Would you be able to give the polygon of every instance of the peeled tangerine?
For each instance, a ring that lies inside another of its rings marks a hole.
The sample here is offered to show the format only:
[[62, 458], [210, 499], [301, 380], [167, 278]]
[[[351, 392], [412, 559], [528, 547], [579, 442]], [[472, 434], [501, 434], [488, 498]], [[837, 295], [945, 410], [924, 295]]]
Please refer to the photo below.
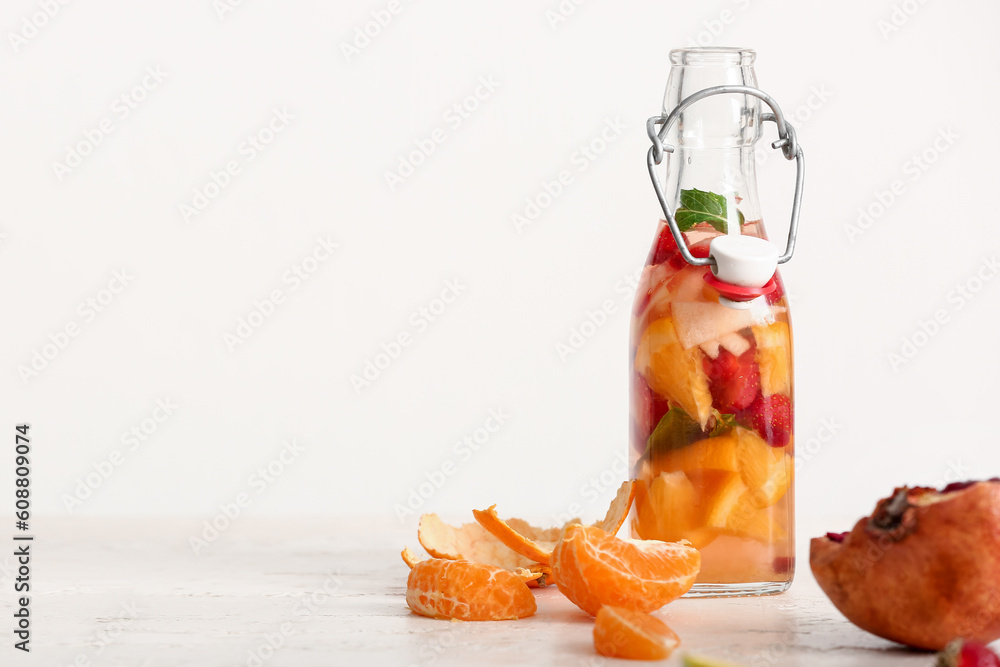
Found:
[[415, 563], [408, 577], [406, 599], [411, 610], [425, 616], [466, 621], [511, 620], [533, 615], [537, 609], [533, 593], [515, 573], [496, 567], [468, 561], [432, 558]]
[[[418, 529], [418, 539], [427, 552], [435, 558], [450, 560], [466, 560], [502, 568], [516, 573], [533, 588], [552, 584], [552, 573], [549, 563], [551, 552], [564, 527], [538, 528], [520, 519], [501, 520], [493, 505], [485, 510], [473, 510], [477, 522], [455, 526], [445, 523], [435, 514], [422, 514]], [[628, 515], [635, 493], [636, 482], [626, 481], [620, 487], [603, 520], [593, 524], [613, 534], [618, 531]], [[405, 548], [401, 557], [412, 569], [420, 558]]]
[[811, 540], [810, 565], [817, 581], [833, 603], [851, 622], [876, 635], [918, 648], [938, 651], [956, 637], [986, 643], [1000, 638], [1000, 478], [987, 481], [950, 484], [941, 491], [928, 488], [897, 488], [891, 497], [880, 500], [871, 517], [862, 518], [849, 533], [833, 534]]

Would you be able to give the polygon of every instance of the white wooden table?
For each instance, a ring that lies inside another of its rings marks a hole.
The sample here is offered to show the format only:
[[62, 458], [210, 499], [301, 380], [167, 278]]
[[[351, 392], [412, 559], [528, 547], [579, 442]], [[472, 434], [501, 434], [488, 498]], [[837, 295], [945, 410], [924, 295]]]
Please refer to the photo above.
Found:
[[[592, 622], [552, 587], [539, 591], [536, 616], [515, 622], [463, 623], [430, 620], [409, 613], [404, 598], [407, 570], [397, 554], [404, 543], [417, 548], [413, 530], [377, 520], [270, 520], [242, 518], [199, 555], [193, 554], [187, 538], [202, 527], [199, 520], [86, 520], [36, 519], [33, 552], [32, 651], [29, 657], [14, 649], [7, 630], [1, 665], [165, 665], [327, 666], [332, 665], [581, 665], [642, 664], [604, 659], [592, 651]], [[912, 652], [852, 627], [829, 603], [813, 581], [802, 549], [796, 582], [788, 593], [775, 597], [676, 601], [659, 613], [682, 638], [682, 647], [666, 664], [679, 665], [682, 650], [692, 650], [738, 661], [749, 667], [768, 665], [839, 666], [934, 665], [931, 654]], [[0, 556], [4, 615], [10, 625], [12, 605], [11, 558]]]

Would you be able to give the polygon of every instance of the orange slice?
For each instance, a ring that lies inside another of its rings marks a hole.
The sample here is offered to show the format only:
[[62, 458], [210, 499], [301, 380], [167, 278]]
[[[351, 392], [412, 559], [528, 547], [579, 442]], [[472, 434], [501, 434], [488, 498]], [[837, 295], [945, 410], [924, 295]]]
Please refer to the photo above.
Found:
[[[549, 565], [552, 551], [565, 526], [545, 529], [537, 528], [520, 519], [512, 519], [505, 521], [499, 518], [494, 505], [485, 510], [473, 510], [473, 514], [479, 524], [492, 534], [506, 546], [519, 555], [545, 565]], [[626, 480], [620, 487], [603, 520], [592, 524], [609, 533], [616, 535], [627, 517], [635, 495], [635, 482]]]
[[740, 503], [748, 489], [737, 473], [729, 473], [718, 490], [713, 493], [707, 515], [706, 525], [714, 528], [725, 529], [730, 526], [730, 521], [737, 522], [741, 510]]
[[738, 474], [731, 473], [713, 495], [706, 522], [707, 526], [727, 535], [765, 542], [775, 542], [786, 538], [786, 531], [776, 522], [769, 509], [759, 509], [753, 501], [753, 493], [746, 485]]
[[408, 606], [416, 613], [433, 618], [454, 619], [465, 621], [510, 620], [532, 616], [536, 610], [536, 603], [533, 595], [526, 585], [512, 572], [499, 568], [474, 562], [434, 559], [417, 562], [408, 576], [406, 598]]
[[557, 586], [573, 603], [594, 616], [603, 605], [613, 605], [644, 612], [652, 611], [681, 596], [691, 588], [700, 569], [701, 557], [695, 548], [685, 543], [620, 539], [596, 527], [575, 524], [567, 527], [552, 554], [551, 563]]
[[692, 483], [683, 472], [667, 473], [663, 472], [649, 484], [648, 507], [655, 515], [655, 535], [641, 535], [645, 539], [654, 539], [673, 542], [684, 538], [698, 523], [696, 514], [698, 503], [697, 493]]
[[635, 359], [635, 368], [644, 378], [652, 390], [674, 401], [701, 424], [704, 429], [710, 415], [712, 400], [708, 385], [708, 380], [703, 367], [703, 354], [698, 347], [687, 349], [680, 344], [672, 318], [665, 317], [651, 323], [641, 336]]
[[772, 506], [782, 498], [790, 487], [794, 472], [794, 460], [787, 452], [786, 448], [776, 448], [770, 446], [754, 432], [743, 428], [735, 428], [739, 444], [739, 470], [741, 478], [748, 488], [752, 504], [759, 509]]
[[769, 476], [760, 487], [749, 489], [747, 493], [748, 502], [758, 509], [768, 508], [776, 504], [787, 492], [791, 485], [793, 477], [794, 463], [792, 457], [785, 453], [780, 464], [772, 466]]
[[753, 431], [736, 426], [726, 434], [698, 441], [692, 445], [671, 451], [661, 456], [656, 462], [656, 468], [668, 472], [683, 472], [689, 475], [706, 471], [737, 472], [748, 490], [753, 492], [753, 505], [758, 508], [769, 507], [778, 501], [787, 491], [791, 483], [795, 463], [784, 448], [772, 448]]
[[738, 453], [740, 443], [736, 428], [726, 434], [701, 440], [691, 445], [670, 451], [658, 458], [654, 463], [657, 468], [670, 472], [678, 471], [691, 472], [706, 470], [713, 470], [735, 472], [741, 468]]
[[636, 498], [636, 516], [633, 520], [634, 533], [642, 539], [672, 542], [686, 539], [698, 550], [715, 540], [717, 532], [701, 528], [703, 521], [704, 507], [703, 494], [683, 472], [662, 472], [647, 486], [639, 483]]
[[791, 387], [791, 369], [790, 364], [792, 352], [790, 332], [788, 324], [782, 321], [777, 321], [767, 326], [756, 326], [752, 327], [757, 344], [756, 358], [759, 368], [762, 394], [766, 397], [775, 394], [781, 394], [790, 395]]
[[680, 644], [680, 639], [663, 621], [647, 614], [622, 607], [604, 606], [598, 611], [593, 633], [595, 648], [599, 654], [610, 657], [646, 660], [661, 660], [667, 658]]
[[775, 448], [770, 446], [753, 431], [738, 427], [731, 432], [736, 436], [737, 444], [738, 471], [745, 484], [750, 488], [760, 488], [774, 475], [777, 468], [783, 467], [785, 454], [782, 448]]

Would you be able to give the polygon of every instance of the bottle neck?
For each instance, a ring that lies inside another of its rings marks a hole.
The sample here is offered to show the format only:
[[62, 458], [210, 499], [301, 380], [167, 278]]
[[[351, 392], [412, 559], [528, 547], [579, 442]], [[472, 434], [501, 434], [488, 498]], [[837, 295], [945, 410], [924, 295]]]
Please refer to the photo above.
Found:
[[721, 195], [726, 199], [730, 233], [736, 233], [739, 212], [743, 214], [745, 221], [759, 221], [761, 217], [756, 174], [755, 151], [753, 145], [739, 148], [719, 149], [707, 149], [679, 146], [665, 156], [666, 180], [664, 191], [676, 207], [681, 200], [681, 191], [696, 189]]
[[[687, 108], [677, 119], [665, 139], [670, 145], [694, 148], [737, 148], [751, 146], [761, 137], [761, 106], [758, 97], [735, 94], [713, 96], [702, 100]], [[721, 48], [678, 49], [671, 52], [671, 67], [664, 96], [663, 113], [668, 114], [687, 97], [707, 88], [723, 85], [736, 85], [758, 87], [753, 65], [755, 54], [752, 50]]]
[[[664, 139], [675, 151], [665, 155], [666, 175], [664, 191], [676, 207], [681, 200], [681, 191], [696, 189], [722, 195], [726, 200], [729, 233], [739, 233], [738, 217], [741, 212], [747, 222], [761, 219], [756, 181], [755, 146], [761, 135], [761, 106], [758, 97], [736, 94], [725, 94], [705, 98], [686, 108], [672, 125]], [[669, 114], [685, 98], [706, 88], [721, 85], [758, 86], [753, 64], [756, 53], [747, 49], [717, 47], [675, 50], [670, 53], [671, 67], [664, 98], [664, 114]]]

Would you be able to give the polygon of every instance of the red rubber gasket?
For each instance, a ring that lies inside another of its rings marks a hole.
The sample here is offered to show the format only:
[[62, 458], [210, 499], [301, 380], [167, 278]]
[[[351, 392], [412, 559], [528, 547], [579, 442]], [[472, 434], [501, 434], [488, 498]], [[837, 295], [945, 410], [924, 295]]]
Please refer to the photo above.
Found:
[[732, 301], [741, 302], [750, 301], [758, 297], [770, 294], [776, 290], [777, 286], [776, 280], [774, 275], [763, 287], [749, 287], [739, 286], [724, 282], [719, 279], [709, 270], [704, 276], [705, 282], [718, 291], [720, 295]]

